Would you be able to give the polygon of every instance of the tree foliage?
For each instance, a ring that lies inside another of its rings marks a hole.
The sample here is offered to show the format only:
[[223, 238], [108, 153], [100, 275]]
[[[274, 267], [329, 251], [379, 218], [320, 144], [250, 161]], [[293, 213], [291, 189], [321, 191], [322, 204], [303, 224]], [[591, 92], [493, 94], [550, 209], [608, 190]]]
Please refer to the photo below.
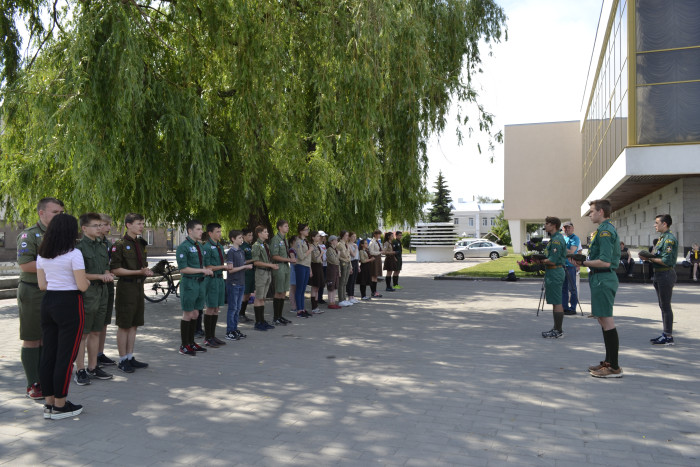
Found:
[[452, 200], [443, 175], [440, 170], [434, 187], [436, 190], [434, 194], [432, 206], [428, 214], [428, 222], [450, 222], [452, 218]]
[[[342, 227], [373, 229], [380, 215], [390, 223], [417, 221], [426, 196], [426, 143], [431, 134], [442, 132], [451, 100], [478, 108], [478, 121], [473, 125], [461, 116], [461, 122], [491, 134], [492, 117], [480, 106], [471, 78], [480, 71], [480, 43], [500, 41], [506, 17], [492, 0], [194, 0], [70, 0], [62, 10], [48, 0], [2, 0], [0, 23], [3, 134], [0, 161], [0, 187], [9, 219], [32, 219], [36, 200], [46, 195], [62, 198], [72, 212], [96, 210], [119, 216], [132, 211], [143, 212], [151, 222], [179, 222], [192, 216], [229, 223], [266, 222], [279, 217], [306, 222], [332, 230]], [[16, 21], [24, 21], [31, 35], [27, 56], [23, 59]]]
[[504, 211], [502, 210], [498, 215], [495, 220], [495, 222], [490, 231], [498, 240], [499, 244], [505, 245], [509, 246], [512, 245], [512, 241], [510, 233], [508, 221], [504, 218]]

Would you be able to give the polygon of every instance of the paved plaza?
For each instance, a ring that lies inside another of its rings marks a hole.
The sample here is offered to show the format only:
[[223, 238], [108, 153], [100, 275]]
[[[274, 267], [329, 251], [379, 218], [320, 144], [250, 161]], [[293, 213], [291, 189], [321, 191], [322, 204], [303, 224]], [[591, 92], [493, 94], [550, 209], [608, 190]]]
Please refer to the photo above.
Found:
[[[660, 333], [660, 315], [652, 285], [624, 284], [619, 289], [615, 314], [621, 341], [620, 363], [625, 373], [622, 379], [594, 379], [586, 369], [604, 356], [601, 330], [594, 320], [580, 315], [564, 319], [565, 339], [544, 340], [539, 333], [552, 327], [551, 307], [536, 317], [541, 281], [502, 282], [498, 281], [433, 280], [434, 275], [465, 267], [465, 263], [419, 264], [409, 256], [403, 265], [402, 290], [378, 299], [304, 320], [284, 311], [295, 324], [261, 333], [242, 325], [249, 338], [194, 357], [178, 355], [180, 307], [177, 298], [158, 304], [146, 304], [146, 325], [137, 337], [136, 358], [150, 363], [150, 368], [127, 375], [107, 366], [116, 378], [86, 386], [71, 385], [69, 399], [86, 407], [79, 418], [54, 421], [42, 419], [42, 405], [25, 398], [15, 300], [0, 300], [0, 413], [0, 465], [162, 465], [367, 466], [371, 465], [550, 466], [610, 465], [627, 466], [700, 465], [700, 286], [688, 284], [675, 287], [676, 347], [653, 348], [648, 341]], [[109, 328], [107, 355], [116, 357], [115, 328]], [[589, 313], [588, 283], [582, 283], [583, 310]], [[221, 319], [218, 336], [225, 334]]]

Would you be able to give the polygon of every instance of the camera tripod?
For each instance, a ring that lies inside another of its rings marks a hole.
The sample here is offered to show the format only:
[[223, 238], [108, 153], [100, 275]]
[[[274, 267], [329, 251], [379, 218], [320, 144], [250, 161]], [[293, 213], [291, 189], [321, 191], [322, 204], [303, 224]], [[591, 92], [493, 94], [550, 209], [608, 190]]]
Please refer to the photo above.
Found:
[[[541, 292], [537, 310], [536, 316], [539, 316], [539, 312], [544, 310], [544, 305], [546, 304], [545, 289], [545, 278], [543, 277], [541, 285]], [[567, 277], [567, 281], [569, 293], [575, 288], [575, 273], [573, 279]], [[584, 316], [580, 300], [578, 296], [578, 290], [577, 292], [577, 302], [578, 308], [582, 316]], [[565, 274], [569, 274], [567, 272], [565, 267]]]

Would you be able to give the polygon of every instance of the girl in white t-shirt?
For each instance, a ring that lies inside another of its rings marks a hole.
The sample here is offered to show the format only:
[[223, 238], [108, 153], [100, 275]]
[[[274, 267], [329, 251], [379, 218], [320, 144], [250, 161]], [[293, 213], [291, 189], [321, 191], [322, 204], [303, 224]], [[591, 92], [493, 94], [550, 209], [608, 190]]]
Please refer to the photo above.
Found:
[[58, 214], [51, 221], [39, 247], [36, 265], [39, 289], [46, 290], [41, 306], [42, 343], [43, 347], [40, 369], [40, 382], [45, 397], [44, 418], [59, 419], [75, 416], [82, 412], [82, 406], [67, 401], [67, 395], [75, 359], [78, 353], [84, 325], [84, 311], [81, 291], [86, 291], [90, 284], [85, 274], [85, 268], [82, 253], [74, 248], [78, 233], [78, 224], [76, 218], [67, 214]]

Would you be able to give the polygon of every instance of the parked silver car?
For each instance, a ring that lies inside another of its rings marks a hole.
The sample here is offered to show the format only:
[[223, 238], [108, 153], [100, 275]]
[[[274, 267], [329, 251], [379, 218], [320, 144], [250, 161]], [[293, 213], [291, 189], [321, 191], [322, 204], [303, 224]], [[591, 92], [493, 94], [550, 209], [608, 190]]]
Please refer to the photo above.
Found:
[[506, 256], [508, 253], [506, 247], [489, 241], [477, 241], [462, 247], [456, 248], [454, 251], [454, 258], [458, 260], [462, 260], [466, 258], [490, 258], [493, 260], [497, 259], [502, 256]]

